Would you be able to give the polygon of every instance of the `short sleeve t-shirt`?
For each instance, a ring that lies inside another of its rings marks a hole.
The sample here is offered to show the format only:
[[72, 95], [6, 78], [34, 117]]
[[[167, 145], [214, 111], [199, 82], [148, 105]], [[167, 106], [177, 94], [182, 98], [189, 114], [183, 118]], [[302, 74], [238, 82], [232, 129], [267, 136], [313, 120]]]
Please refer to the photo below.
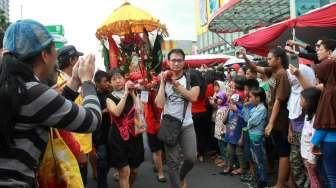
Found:
[[[280, 108], [279, 113], [278, 113], [274, 123], [274, 130], [281, 131], [287, 131], [289, 123], [288, 122], [288, 113], [287, 104], [289, 97], [291, 89], [291, 88], [286, 70], [281, 70], [276, 73], [273, 73], [272, 77], [276, 78], [275, 79], [275, 86], [273, 90], [272, 91], [272, 97], [271, 105], [273, 106], [275, 102], [276, 99], [280, 101]], [[272, 72], [271, 68], [265, 68], [266, 73], [269, 74]]]
[[[163, 114], [168, 114], [173, 116], [181, 120], [183, 119], [184, 101], [188, 102], [188, 104], [185, 116], [183, 123], [183, 126], [187, 126], [193, 124], [192, 116], [191, 111], [191, 106], [192, 106], [191, 102], [185, 100], [183, 96], [175, 90], [175, 89], [171, 83], [167, 82], [165, 86], [166, 103], [165, 104]], [[198, 78], [194, 76], [196, 75], [190, 74], [190, 88], [197, 86], [199, 86]], [[186, 88], [187, 82], [186, 76], [184, 75], [179, 79], [177, 80], [182, 86]]]

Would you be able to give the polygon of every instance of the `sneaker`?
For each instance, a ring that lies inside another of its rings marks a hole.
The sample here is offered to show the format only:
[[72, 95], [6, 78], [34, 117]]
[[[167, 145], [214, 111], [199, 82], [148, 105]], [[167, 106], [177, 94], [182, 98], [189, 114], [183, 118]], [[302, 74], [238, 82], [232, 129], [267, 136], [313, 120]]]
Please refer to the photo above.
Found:
[[240, 176], [240, 180], [243, 182], [252, 182], [253, 178], [253, 176], [249, 173], [245, 174]]
[[257, 188], [257, 184], [254, 182], [245, 183], [247, 182], [243, 183], [246, 184], [248, 188]]

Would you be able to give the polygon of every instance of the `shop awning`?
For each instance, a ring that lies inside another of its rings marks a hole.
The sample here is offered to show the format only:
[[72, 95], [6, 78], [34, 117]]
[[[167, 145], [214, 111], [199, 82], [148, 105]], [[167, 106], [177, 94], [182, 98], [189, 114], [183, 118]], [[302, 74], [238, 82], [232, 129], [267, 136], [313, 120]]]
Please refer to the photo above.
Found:
[[209, 30], [213, 32], [220, 33], [226, 33], [240, 31], [245, 31], [263, 26], [267, 26], [272, 24], [283, 20], [289, 18], [290, 14], [289, 5], [289, 1], [283, 0], [257, 0], [227, 0], [225, 4], [216, 12], [209, 22]]
[[319, 39], [323, 37], [328, 38], [336, 39], [336, 2], [331, 4], [323, 7], [309, 12], [295, 19], [289, 19], [268, 27], [262, 28], [256, 31], [238, 38], [234, 42], [235, 45], [244, 47], [248, 51], [260, 55], [265, 56], [271, 48], [281, 45], [284, 46], [286, 41], [292, 37], [293, 28], [295, 28], [295, 34], [296, 38], [307, 43], [312, 45]]

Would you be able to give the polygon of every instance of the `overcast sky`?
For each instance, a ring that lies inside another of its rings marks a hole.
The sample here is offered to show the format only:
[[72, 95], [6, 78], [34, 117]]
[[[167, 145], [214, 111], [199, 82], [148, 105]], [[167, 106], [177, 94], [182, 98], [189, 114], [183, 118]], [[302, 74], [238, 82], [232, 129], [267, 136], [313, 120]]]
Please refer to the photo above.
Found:
[[[68, 44], [72, 44], [85, 53], [92, 52], [98, 55], [98, 45], [99, 43], [95, 37], [95, 31], [100, 25], [113, 11], [116, 8], [122, 4], [125, 0], [41, 0], [10, 0], [10, 19], [12, 22], [21, 18], [21, 4], [22, 6], [22, 17], [25, 18], [35, 19], [45, 25], [52, 24], [60, 24], [64, 26], [66, 39], [68, 40]], [[130, 3], [149, 12], [154, 16], [160, 19], [161, 22], [166, 24], [171, 38], [172, 39], [196, 40], [195, 11], [195, 0], [129, 0]], [[103, 68], [100, 61], [98, 67]]]

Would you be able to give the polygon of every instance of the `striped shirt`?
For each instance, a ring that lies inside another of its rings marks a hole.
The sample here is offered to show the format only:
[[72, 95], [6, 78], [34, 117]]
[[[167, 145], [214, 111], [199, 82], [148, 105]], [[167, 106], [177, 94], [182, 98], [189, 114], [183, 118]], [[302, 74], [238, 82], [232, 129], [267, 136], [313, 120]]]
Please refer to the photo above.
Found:
[[[79, 106], [74, 103], [43, 84], [36, 82], [26, 82], [27, 93], [22, 100], [20, 113], [16, 117], [16, 123], [14, 129], [14, 145], [9, 149], [0, 148], [0, 187], [34, 187], [34, 182], [35, 174], [47, 145], [49, 132], [50, 127], [82, 133], [88, 133], [94, 131], [101, 122], [101, 113], [99, 101], [96, 95], [96, 91], [94, 85], [90, 82], [84, 82], [82, 85], [84, 101], [83, 99], [83, 106]], [[69, 92], [70, 88], [65, 88], [63, 92]]]

